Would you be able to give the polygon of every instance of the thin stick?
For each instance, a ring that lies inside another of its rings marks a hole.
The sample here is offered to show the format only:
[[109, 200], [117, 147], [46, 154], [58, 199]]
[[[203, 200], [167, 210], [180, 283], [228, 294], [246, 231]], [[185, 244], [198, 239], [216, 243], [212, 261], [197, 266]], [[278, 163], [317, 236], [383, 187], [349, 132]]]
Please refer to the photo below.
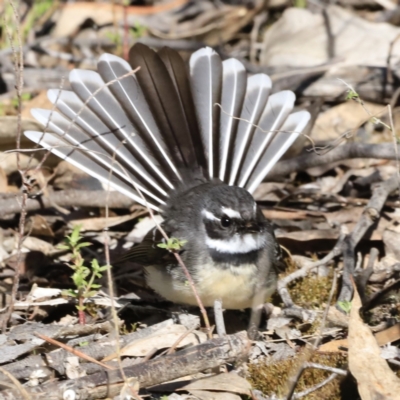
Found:
[[19, 153], [22, 129], [22, 100], [21, 96], [24, 82], [23, 77], [23, 52], [22, 48], [20, 26], [19, 28], [20, 20], [18, 12], [12, 0], [8, 0], [11, 7], [12, 7], [18, 42], [18, 51], [14, 48], [12, 36], [6, 23], [7, 34], [9, 38], [14, 60], [14, 65], [18, 106], [17, 125], [16, 147], [17, 149], [17, 167], [22, 179], [23, 192], [21, 202], [20, 217], [18, 230], [17, 259], [11, 292], [10, 301], [8, 308], [3, 317], [1, 329], [4, 332], [11, 317], [14, 307], [19, 285], [19, 281], [21, 266], [23, 260], [22, 247], [24, 239], [25, 225], [26, 213], [27, 215], [26, 205], [28, 196], [27, 194], [28, 186], [25, 177], [25, 171], [21, 171], [20, 158]]
[[59, 347], [65, 350], [74, 355], [86, 360], [86, 361], [94, 363], [100, 366], [109, 370], [115, 370], [115, 368], [101, 362], [75, 349], [65, 344], [47, 336], [37, 332], [34, 332], [34, 335], [49, 343]]
[[0, 372], [2, 373], [10, 379], [19, 391], [25, 400], [31, 400], [31, 396], [30, 395], [17, 379], [8, 371], [5, 369], [1, 367], [0, 368]]

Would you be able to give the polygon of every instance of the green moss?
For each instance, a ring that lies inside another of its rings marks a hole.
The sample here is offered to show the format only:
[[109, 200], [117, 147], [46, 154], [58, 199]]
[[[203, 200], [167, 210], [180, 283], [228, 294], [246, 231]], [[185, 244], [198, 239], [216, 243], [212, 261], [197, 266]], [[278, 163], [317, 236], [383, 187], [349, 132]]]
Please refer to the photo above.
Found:
[[[293, 358], [273, 363], [253, 364], [249, 366], [249, 374], [248, 378], [254, 389], [257, 389], [269, 396], [275, 393], [277, 396], [282, 397], [287, 393], [289, 379], [298, 372], [299, 367], [307, 357], [304, 352]], [[295, 391], [298, 392], [303, 391], [312, 387], [326, 379], [332, 372], [317, 369], [305, 369], [298, 382]], [[319, 400], [324, 399], [337, 400], [341, 400], [340, 385], [340, 378], [336, 378], [323, 387], [303, 398], [306, 400]], [[308, 361], [328, 366], [345, 369], [347, 368], [347, 356], [340, 353], [315, 353]]]
[[289, 291], [295, 304], [301, 307], [319, 309], [328, 302], [332, 284], [332, 277], [320, 277], [312, 275], [293, 282], [289, 287]]

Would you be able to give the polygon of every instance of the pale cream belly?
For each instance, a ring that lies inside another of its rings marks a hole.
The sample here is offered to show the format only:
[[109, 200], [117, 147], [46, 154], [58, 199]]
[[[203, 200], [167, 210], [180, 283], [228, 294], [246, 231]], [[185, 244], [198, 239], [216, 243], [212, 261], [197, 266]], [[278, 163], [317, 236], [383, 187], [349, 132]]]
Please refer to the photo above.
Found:
[[[223, 268], [216, 268], [211, 265], [207, 264], [202, 266], [201, 270], [193, 277], [196, 283], [196, 288], [205, 307], [213, 306], [215, 300], [222, 300], [222, 308], [231, 309], [241, 309], [251, 307], [255, 291], [259, 276], [256, 266], [252, 264], [243, 265], [239, 267]], [[192, 305], [197, 305], [191, 289], [188, 283], [173, 279], [165, 270], [155, 267], [146, 267], [147, 284], [166, 299], [176, 303]]]

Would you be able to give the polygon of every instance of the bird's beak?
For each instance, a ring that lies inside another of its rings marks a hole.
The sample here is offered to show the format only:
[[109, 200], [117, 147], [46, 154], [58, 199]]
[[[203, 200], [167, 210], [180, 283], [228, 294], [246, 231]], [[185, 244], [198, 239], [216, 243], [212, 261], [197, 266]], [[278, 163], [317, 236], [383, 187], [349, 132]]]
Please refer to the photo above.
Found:
[[260, 232], [260, 228], [258, 224], [254, 222], [246, 222], [242, 229], [244, 233], [258, 233]]

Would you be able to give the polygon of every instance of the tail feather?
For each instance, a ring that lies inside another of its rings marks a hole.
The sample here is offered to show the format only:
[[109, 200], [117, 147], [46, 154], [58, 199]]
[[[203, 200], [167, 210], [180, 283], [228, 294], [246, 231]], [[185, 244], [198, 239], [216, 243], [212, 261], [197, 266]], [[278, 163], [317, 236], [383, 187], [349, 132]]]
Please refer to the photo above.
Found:
[[142, 90], [168, 146], [177, 168], [190, 168], [195, 157], [191, 144], [190, 135], [187, 124], [181, 124], [185, 119], [185, 114], [174, 85], [166, 67], [156, 52], [141, 43], [136, 43], [131, 49], [129, 53], [129, 63], [134, 68], [141, 66], [136, 75]]
[[233, 144], [236, 138], [235, 134], [238, 124], [237, 116], [238, 118], [243, 105], [247, 82], [247, 74], [243, 65], [237, 59], [229, 59], [223, 62], [223, 79], [221, 99], [221, 108], [219, 132], [219, 179], [225, 181], [226, 170], [230, 161], [230, 155], [233, 149]]
[[[158, 166], [156, 161], [147, 148], [144, 141], [140, 138], [137, 131], [111, 92], [108, 87], [104, 87], [104, 83], [99, 74], [92, 71], [74, 69], [70, 72], [70, 80], [71, 86], [83, 102], [87, 102], [87, 105], [107, 126], [120, 140], [120, 142], [129, 148], [132, 153], [138, 160], [142, 160], [143, 166], [147, 165], [152, 173], [167, 184], [170, 188], [174, 188], [172, 184]], [[102, 90], [98, 91], [99, 87]]]
[[134, 75], [129, 75], [122, 79], [117, 79], [123, 76], [129, 74], [132, 70], [129, 64], [124, 60], [116, 56], [108, 54], [103, 54], [100, 58], [97, 65], [98, 71], [100, 75], [106, 83], [115, 81], [109, 85], [111, 91], [117, 99], [119, 105], [124, 109], [127, 116], [139, 132], [141, 137], [160, 165], [164, 167], [164, 171], [171, 171], [171, 173], [166, 172], [167, 176], [174, 180], [180, 177], [178, 172], [172, 160], [167, 146], [146, 100], [137, 79]]
[[212, 49], [207, 47], [199, 50], [192, 54], [190, 61], [190, 70], [192, 91], [204, 147], [208, 163], [207, 167], [209, 178], [217, 177], [218, 157], [218, 146], [219, 142], [218, 138], [219, 118], [219, 108], [215, 107], [215, 104], [220, 102], [222, 83], [222, 63], [218, 54]]
[[203, 144], [201, 139], [197, 117], [186, 66], [185, 63], [178, 53], [170, 48], [165, 47], [159, 51], [158, 54], [166, 67], [175, 87], [181, 106], [184, 111], [184, 119], [181, 124], [186, 124], [190, 140], [190, 145], [195, 156], [194, 160], [192, 162], [192, 167], [199, 167], [205, 170], [206, 168], [206, 162]]
[[240, 116], [240, 120], [237, 129], [237, 133], [233, 151], [233, 159], [231, 167], [231, 171], [229, 181], [229, 185], [234, 185], [236, 182], [238, 173], [243, 161], [245, 155], [251, 142], [252, 137], [267, 102], [269, 93], [271, 89], [271, 80], [266, 74], [256, 74], [248, 79], [247, 88], [244, 102]]
[[279, 132], [275, 135], [254, 171], [246, 185], [246, 189], [252, 194], [265, 177], [298, 137], [307, 125], [310, 119], [310, 114], [306, 111], [300, 111], [295, 113], [290, 114], [281, 127]]
[[[125, 171], [134, 173], [151, 184], [159, 192], [165, 196], [166, 192], [153, 178], [136, 158], [132, 154], [132, 153], [121, 141], [91, 110], [85, 107], [83, 103], [75, 93], [68, 91], [48, 90], [48, 97], [52, 103], [57, 102], [57, 107], [62, 114], [67, 117], [68, 121], [59, 118], [57, 113], [52, 114], [45, 110], [32, 110], [33, 116], [45, 125], [50, 120], [50, 126], [53, 130], [76, 140], [75, 145], [82, 145], [87, 150], [94, 152], [94, 154], [101, 152], [109, 156], [109, 161], [114, 160], [114, 163], [122, 166]], [[77, 127], [81, 128], [82, 132], [75, 133]]]
[[[239, 61], [230, 59], [223, 62], [215, 51], [207, 47], [194, 53], [190, 60], [190, 77], [184, 62], [177, 52], [166, 48], [157, 53], [142, 44], [137, 44], [131, 49], [129, 63], [113, 55], [105, 54], [99, 58], [98, 72], [73, 70], [70, 75], [72, 91], [49, 90], [48, 97], [57, 106], [59, 113], [45, 110], [33, 110], [33, 116], [55, 133], [26, 132], [26, 136], [113, 188], [122, 192], [142, 204], [146, 203], [135, 192], [134, 185], [139, 186], [153, 210], [163, 205], [176, 182], [184, 180], [183, 169], [203, 169], [210, 178], [218, 178], [231, 185], [236, 184], [252, 192], [307, 125], [311, 115], [305, 111], [291, 114], [296, 96], [288, 90], [269, 96], [272, 81], [265, 74], [257, 74], [247, 79], [245, 69]], [[135, 75], [129, 75], [132, 66], [141, 68]], [[216, 103], [221, 105], [222, 113]]]
[[[36, 143], [42, 146], [60, 158], [67, 161], [78, 168], [97, 179], [108, 187], [124, 194], [140, 204], [148, 206], [156, 211], [160, 211], [159, 205], [166, 204], [161, 199], [157, 199], [156, 202], [152, 201], [144, 194], [145, 202], [137, 193], [130, 182], [125, 182], [114, 175], [110, 173], [109, 169], [104, 169], [98, 164], [77, 149], [73, 148], [71, 150], [71, 145], [66, 141], [57, 136], [50, 133], [45, 133], [34, 131], [25, 131], [24, 133], [27, 138]], [[138, 185], [139, 188], [144, 192], [146, 189]]]
[[[150, 193], [147, 187], [150, 185], [160, 193], [165, 198], [168, 194], [148, 174], [140, 164], [136, 162], [132, 163], [132, 156], [130, 165], [123, 165], [115, 159], [115, 153], [109, 152], [102, 146], [87, 135], [77, 125], [71, 125], [71, 121], [56, 112], [52, 112], [48, 110], [36, 109], [32, 109], [32, 114], [41, 124], [48, 123], [48, 127], [68, 144], [70, 149], [77, 153], [82, 152], [87, 159], [91, 159], [96, 163], [102, 165], [110, 175], [110, 171], [121, 179], [131, 181], [143, 187], [146, 193]], [[137, 174], [133, 175], [131, 165]]]
[[289, 91], [284, 91], [271, 95], [268, 100], [267, 104], [260, 119], [258, 126], [255, 131], [251, 144], [247, 152], [239, 178], [239, 185], [237, 186], [245, 187], [250, 175], [259, 161], [268, 145], [286, 119], [293, 108], [295, 99], [294, 93]]

